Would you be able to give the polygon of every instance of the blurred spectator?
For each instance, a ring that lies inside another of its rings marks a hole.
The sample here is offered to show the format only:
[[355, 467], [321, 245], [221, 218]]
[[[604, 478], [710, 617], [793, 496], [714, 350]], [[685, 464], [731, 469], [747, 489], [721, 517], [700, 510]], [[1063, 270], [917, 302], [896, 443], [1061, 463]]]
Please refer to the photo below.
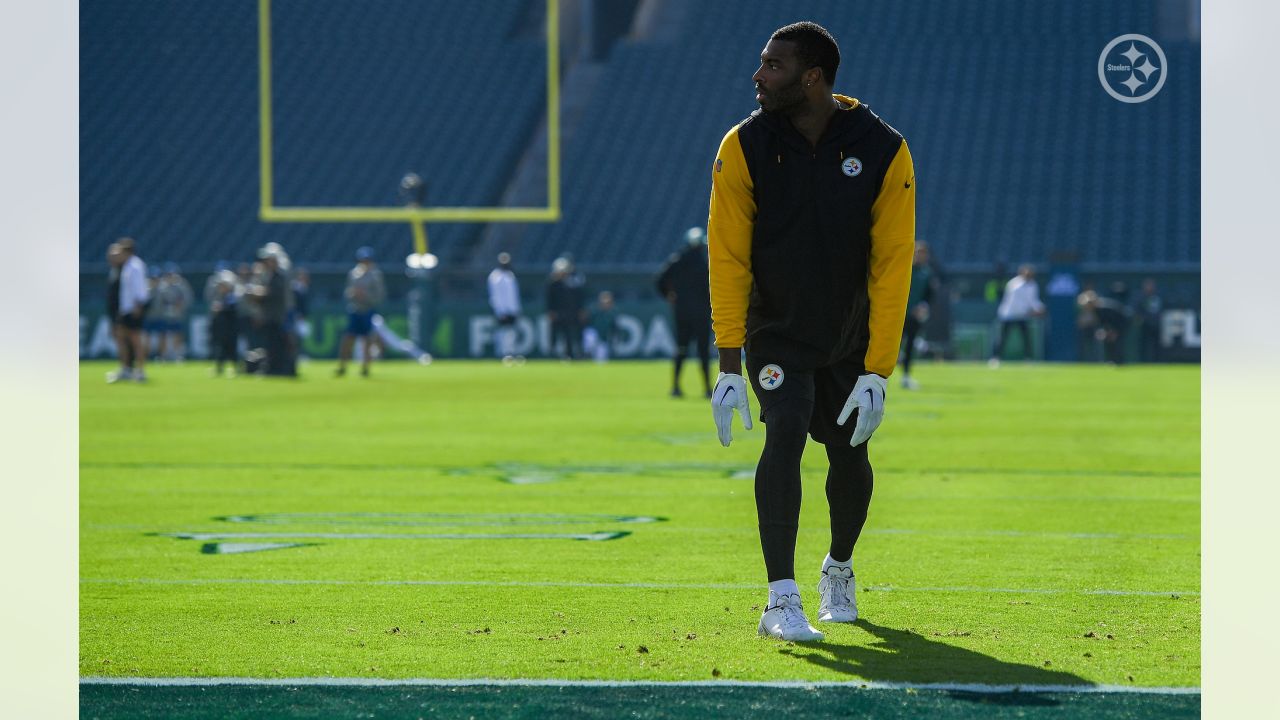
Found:
[[901, 384], [904, 389], [912, 390], [920, 388], [918, 384], [910, 375], [911, 366], [917, 338], [930, 316], [930, 305], [936, 289], [937, 281], [930, 264], [930, 252], [926, 242], [917, 242], [914, 255], [907, 304], [907, 312], [904, 324], [902, 357], [903, 375]]
[[1002, 300], [997, 310], [998, 325], [997, 338], [988, 364], [993, 367], [998, 367], [1002, 358], [1005, 342], [1011, 329], [1017, 329], [1021, 335], [1024, 357], [1029, 360], [1035, 357], [1029, 326], [1029, 320], [1034, 317], [1039, 317], [1045, 315], [1045, 308], [1039, 297], [1039, 288], [1035, 278], [1034, 268], [1027, 263], [1019, 267], [1019, 273], [1006, 284]]
[[1083, 362], [1098, 362], [1101, 358], [1098, 347], [1104, 333], [1097, 311], [1099, 298], [1091, 284], [1086, 284], [1083, 290], [1077, 297], [1077, 348], [1079, 360]]
[[1140, 361], [1145, 363], [1160, 362], [1160, 319], [1163, 308], [1163, 302], [1157, 291], [1155, 280], [1148, 277], [1143, 280], [1141, 295], [1137, 302], [1135, 317], [1139, 328], [1140, 346]]
[[487, 283], [489, 303], [497, 321], [497, 328], [495, 334], [495, 352], [508, 365], [518, 360], [515, 356], [516, 340], [516, 326], [521, 314], [521, 306], [518, 282], [512, 268], [512, 258], [507, 252], [501, 252], [497, 257], [497, 266], [488, 274]]
[[547, 317], [550, 323], [552, 352], [563, 359], [575, 359], [580, 358], [583, 329], [587, 312], [585, 306], [585, 280], [581, 274], [576, 273], [571, 259], [565, 255], [554, 260], [546, 294]]
[[147, 279], [148, 299], [145, 307], [143, 323], [143, 331], [149, 359], [160, 359], [164, 335], [164, 323], [162, 315], [162, 307], [159, 297], [160, 284], [163, 273], [160, 264], [148, 265]]
[[993, 273], [983, 285], [983, 299], [989, 305], [995, 306], [1000, 302], [1001, 298], [1002, 286], [1006, 283], [1005, 279], [1008, 275], [1005, 263], [1002, 261], [997, 261], [994, 266]]
[[247, 300], [238, 304], [239, 317], [238, 322], [240, 340], [243, 344], [245, 352], [244, 361], [245, 372], [251, 373], [261, 369], [262, 357], [261, 349], [263, 344], [261, 331], [262, 317], [261, 305], [250, 297], [248, 292], [250, 288], [261, 284], [262, 280], [265, 276], [265, 269], [261, 260], [251, 263], [243, 263], [239, 265], [237, 274], [240, 280], [241, 296]]
[[1127, 287], [1121, 280], [1112, 284], [1109, 294], [1099, 296], [1097, 302], [1097, 312], [1102, 330], [1101, 334], [1105, 361], [1117, 365], [1123, 364], [1125, 340], [1132, 313], [1127, 301], [1128, 292]]
[[221, 260], [215, 267], [215, 271], [205, 283], [204, 298], [210, 312], [211, 355], [214, 361], [214, 376], [221, 376], [225, 363], [230, 363], [233, 376], [238, 362], [239, 313], [238, 306], [243, 289], [237, 275], [230, 268], [230, 264]]
[[310, 331], [310, 325], [308, 320], [309, 312], [310, 288], [310, 278], [308, 269], [300, 267], [294, 271], [291, 286], [293, 298], [293, 305], [291, 313], [290, 324], [296, 337], [300, 340], [309, 337]]
[[169, 262], [164, 265], [163, 274], [158, 282], [155, 303], [159, 305], [159, 312], [161, 331], [158, 353], [160, 358], [180, 362], [185, 359], [185, 326], [194, 297], [192, 288], [188, 282], [181, 274], [179, 266], [175, 263]]
[[708, 260], [705, 231], [700, 227], [693, 227], [685, 232], [685, 247], [671, 255], [655, 280], [658, 292], [672, 306], [675, 324], [675, 346], [673, 360], [672, 397], [683, 397], [680, 376], [689, 345], [694, 344], [700, 363], [705, 397], [711, 398], [710, 363], [711, 314], [708, 273]]
[[371, 319], [373, 330], [371, 337], [371, 342], [356, 350], [356, 358], [363, 361], [365, 352], [372, 352], [375, 357], [383, 357], [387, 349], [392, 349], [402, 354], [407, 355], [422, 365], [429, 365], [432, 361], [432, 356], [410, 340], [400, 336], [389, 327], [381, 314], [375, 313]]
[[257, 325], [265, 354], [259, 356], [267, 375], [296, 377], [296, 367], [286, 335], [286, 323], [291, 296], [286, 273], [281, 267], [282, 258], [287, 260], [287, 256], [265, 246], [258, 253], [263, 270], [245, 290], [245, 296], [258, 306], [259, 313]]
[[131, 377], [133, 362], [133, 346], [129, 339], [120, 317], [121, 279], [121, 270], [126, 257], [118, 243], [112, 243], [108, 248], [106, 258], [109, 265], [106, 310], [111, 329], [111, 334], [117, 349], [117, 355], [120, 364], [118, 369], [107, 373], [106, 377], [108, 384]]
[[584, 350], [587, 356], [598, 362], [605, 362], [609, 359], [610, 353], [617, 332], [617, 313], [612, 292], [604, 291], [599, 294], [596, 306], [591, 310], [589, 323], [584, 333]]
[[290, 257], [281, 244], [276, 242], [268, 242], [262, 247], [268, 254], [276, 259], [278, 270], [283, 276], [285, 282], [286, 316], [284, 324], [284, 337], [287, 347], [287, 356], [290, 365], [296, 364], [298, 350], [298, 340], [295, 319], [296, 315], [295, 311], [296, 299], [293, 280], [294, 270]]
[[370, 344], [374, 330], [372, 321], [377, 305], [385, 299], [385, 283], [381, 272], [374, 262], [374, 250], [366, 245], [358, 249], [356, 255], [357, 263], [348, 274], [344, 296], [347, 301], [348, 323], [341, 341], [338, 367], [335, 372], [337, 377], [345, 376], [347, 362], [351, 359], [356, 339], [360, 337], [362, 346], [361, 375], [368, 377], [373, 353]]
[[147, 266], [137, 254], [135, 240], [126, 237], [116, 242], [121, 255], [119, 307], [120, 327], [125, 343], [131, 351], [132, 364], [123, 366], [115, 374], [108, 376], [108, 382], [115, 382], [121, 379], [131, 379], [136, 382], [146, 382], [145, 366], [147, 350], [142, 327], [147, 304], [150, 299], [147, 283]]

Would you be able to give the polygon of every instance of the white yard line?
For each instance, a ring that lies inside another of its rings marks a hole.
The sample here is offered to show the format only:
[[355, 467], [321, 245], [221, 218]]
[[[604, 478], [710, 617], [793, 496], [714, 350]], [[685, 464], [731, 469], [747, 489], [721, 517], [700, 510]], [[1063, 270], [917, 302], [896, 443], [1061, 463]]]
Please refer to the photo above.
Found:
[[974, 683], [905, 683], [857, 680], [843, 681], [745, 681], [731, 680], [659, 681], [524, 679], [467, 679], [411, 678], [401, 679], [312, 677], [308, 678], [192, 677], [145, 678], [107, 677], [85, 677], [80, 680], [81, 685], [110, 685], [160, 687], [260, 686], [283, 687], [308, 686], [343, 687], [472, 687], [479, 686], [577, 688], [751, 687], [756, 688], [852, 688], [878, 690], [920, 690], [953, 691], [994, 694], [1015, 692], [1038, 693], [1074, 693], [1079, 694], [1122, 693], [1177, 695], [1200, 695], [1199, 687], [1148, 687], [1105, 685], [998, 685]]
[[[660, 589], [731, 590], [759, 590], [759, 584], [675, 583], [647, 583], [643, 582], [617, 583], [567, 581], [417, 580], [351, 580], [329, 579], [230, 578], [180, 579], [152, 578], [81, 578], [81, 584], [164, 585], [212, 585], [387, 586], [445, 586], [561, 588]], [[1064, 594], [1165, 597], [1173, 595], [1199, 597], [1200, 591], [1171, 590], [1163, 591], [1110, 589], [1004, 588], [992, 588], [961, 586], [905, 587], [882, 585], [868, 585], [861, 589], [870, 592], [944, 592], [1055, 595]]]

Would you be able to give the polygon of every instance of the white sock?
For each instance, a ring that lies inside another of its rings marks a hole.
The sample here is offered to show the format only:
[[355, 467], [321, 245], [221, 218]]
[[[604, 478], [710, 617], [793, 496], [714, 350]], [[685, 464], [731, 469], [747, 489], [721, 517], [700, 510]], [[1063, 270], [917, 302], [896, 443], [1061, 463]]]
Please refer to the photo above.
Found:
[[844, 569], [846, 568], [852, 570], [852, 557], [848, 560], [843, 562], [835, 561], [828, 553], [822, 565], [821, 571], [825, 573], [828, 568], [834, 567]]
[[777, 598], [787, 595], [799, 595], [799, 589], [795, 579], [784, 579], [768, 583], [769, 597], [769, 607], [775, 606]]

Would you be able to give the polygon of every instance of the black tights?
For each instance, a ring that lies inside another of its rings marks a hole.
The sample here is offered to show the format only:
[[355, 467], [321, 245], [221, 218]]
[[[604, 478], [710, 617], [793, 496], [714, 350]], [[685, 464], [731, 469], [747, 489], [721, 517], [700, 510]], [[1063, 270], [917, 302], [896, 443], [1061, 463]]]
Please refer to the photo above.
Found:
[[[764, 448], [756, 471], [755, 488], [760, 537], [769, 581], [795, 578], [794, 559], [802, 492], [800, 466], [806, 442], [812, 403], [796, 399], [770, 408]], [[843, 562], [849, 560], [866, 519], [873, 488], [873, 474], [867, 454], [867, 443], [855, 447], [834, 444], [825, 446], [829, 462], [826, 490], [829, 507], [831, 538], [829, 551], [833, 559]]]

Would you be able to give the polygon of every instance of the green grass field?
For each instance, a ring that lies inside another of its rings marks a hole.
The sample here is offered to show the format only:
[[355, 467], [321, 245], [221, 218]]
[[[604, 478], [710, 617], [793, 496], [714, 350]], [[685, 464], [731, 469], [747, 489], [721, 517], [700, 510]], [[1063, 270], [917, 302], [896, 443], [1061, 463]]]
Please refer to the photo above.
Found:
[[[301, 380], [211, 379], [204, 365], [155, 366], [148, 386], [103, 384], [104, 363], [82, 363], [80, 382], [80, 673], [83, 678], [380, 678], [713, 681], [855, 681], [867, 683], [1196, 687], [1200, 685], [1199, 367], [923, 365], [916, 372], [925, 389], [906, 393], [891, 382], [885, 422], [871, 443], [877, 485], [870, 518], [854, 557], [862, 622], [829, 627], [823, 644], [794, 646], [755, 637], [765, 592], [750, 478], [764, 433], [737, 428], [731, 449], [719, 447], [705, 400], [667, 398], [667, 363], [587, 365], [440, 362], [429, 367], [385, 363], [369, 378], [332, 379], [330, 364], [311, 363]], [[797, 555], [798, 579], [810, 609], [826, 544], [825, 457], [812, 443], [804, 461], [805, 497]], [[151, 696], [132, 686], [83, 685], [84, 716], [128, 716]], [[1121, 717], [1199, 712], [1197, 693], [1171, 711], [1169, 695], [1130, 695]], [[564, 698], [534, 685], [530, 694], [552, 708]], [[981, 711], [1000, 718], [998, 703]], [[686, 391], [698, 383], [686, 369]]]

